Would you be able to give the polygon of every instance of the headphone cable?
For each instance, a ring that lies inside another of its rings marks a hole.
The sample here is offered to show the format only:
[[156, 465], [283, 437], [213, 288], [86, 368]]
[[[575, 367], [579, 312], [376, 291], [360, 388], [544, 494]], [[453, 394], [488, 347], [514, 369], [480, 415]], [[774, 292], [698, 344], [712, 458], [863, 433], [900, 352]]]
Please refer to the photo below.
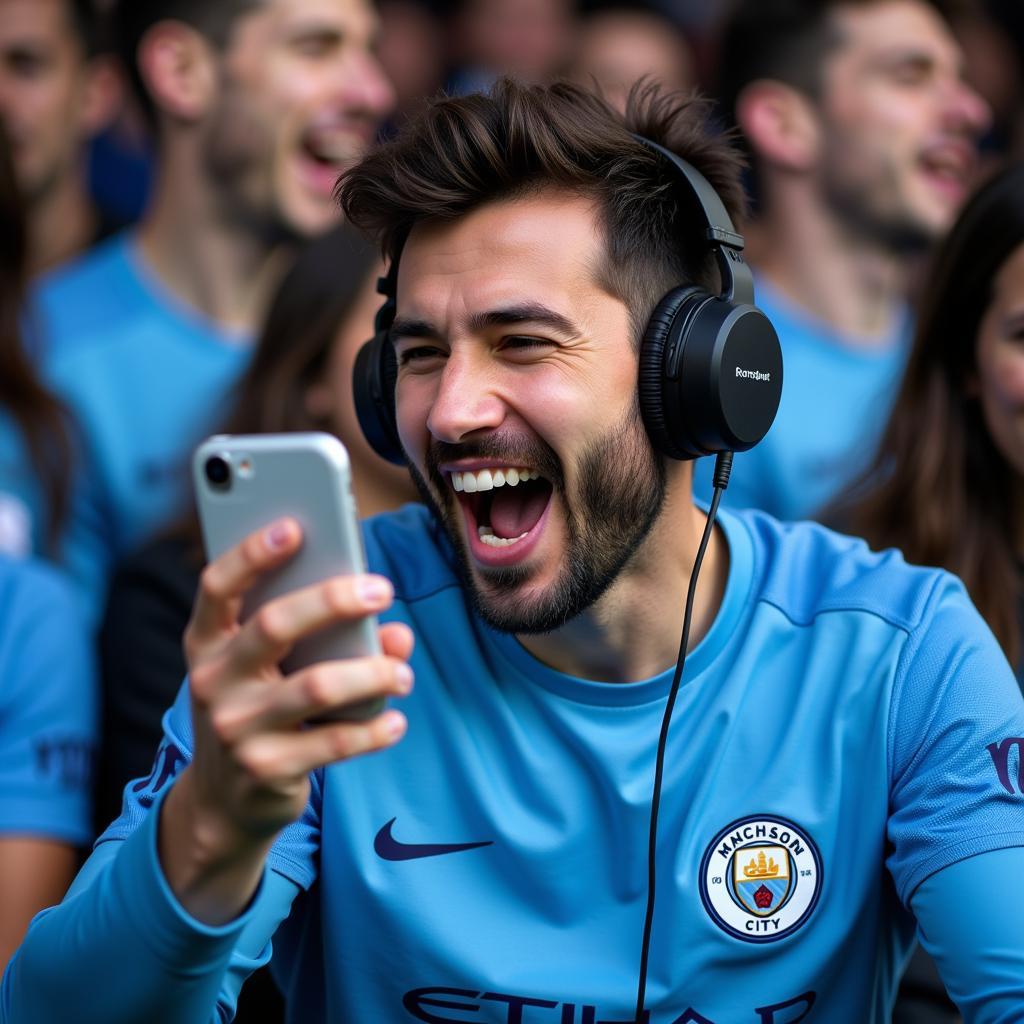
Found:
[[716, 519], [721, 496], [727, 487], [732, 466], [733, 453], [728, 451], [717, 454], [713, 477], [713, 492], [706, 523], [691, 572], [685, 607], [680, 648], [661, 726], [656, 756], [655, 775], [651, 807], [648, 852], [648, 885], [647, 902], [642, 941], [635, 1018], [635, 1024], [645, 1024], [644, 1007], [656, 889], [656, 858], [657, 830], [667, 741], [672, 715], [682, 676], [687, 651], [694, 600], [699, 573]]

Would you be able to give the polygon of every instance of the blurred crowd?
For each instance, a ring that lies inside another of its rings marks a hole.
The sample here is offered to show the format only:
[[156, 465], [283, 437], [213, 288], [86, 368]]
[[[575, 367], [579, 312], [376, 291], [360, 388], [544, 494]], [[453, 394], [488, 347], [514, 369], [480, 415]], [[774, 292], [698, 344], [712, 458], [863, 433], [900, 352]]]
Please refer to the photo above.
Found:
[[[568, 77], [622, 109], [638, 81], [707, 94], [709, 118], [745, 155], [750, 217], [743, 227], [761, 306], [778, 329], [785, 358], [785, 388], [778, 418], [765, 443], [738, 457], [726, 501], [789, 519], [813, 518], [959, 575], [1014, 666], [1024, 665], [1024, 164], [1024, 7], [1019, 0], [659, 0], [608, 3], [591, 0], [330, 0], [0, 0], [0, 968], [17, 945], [33, 912], [61, 899], [83, 850], [118, 812], [122, 787], [149, 772], [165, 710], [185, 675], [181, 641], [203, 559], [191, 495], [189, 455], [208, 433], [322, 429], [339, 435], [351, 452], [359, 512], [367, 516], [417, 498], [405, 473], [379, 460], [361, 437], [350, 402], [353, 354], [372, 329], [380, 258], [340, 217], [334, 194], [338, 177], [378, 138], [393, 134], [434, 95], [483, 91], [504, 74], [537, 84]], [[913, 962], [893, 1020], [922, 1024], [957, 1020], [927, 962]], [[280, 1019], [279, 1000], [267, 981], [242, 999], [239, 1020]], [[710, 495], [710, 464], [694, 472], [696, 495]]]

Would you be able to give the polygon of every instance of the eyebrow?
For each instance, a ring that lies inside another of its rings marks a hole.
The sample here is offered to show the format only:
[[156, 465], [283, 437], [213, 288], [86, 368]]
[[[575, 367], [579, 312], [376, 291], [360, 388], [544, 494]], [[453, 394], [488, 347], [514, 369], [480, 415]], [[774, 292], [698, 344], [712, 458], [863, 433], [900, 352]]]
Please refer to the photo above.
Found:
[[[578, 332], [568, 318], [539, 303], [524, 303], [507, 307], [503, 307], [474, 314], [468, 319], [467, 326], [471, 333], [480, 333], [492, 327], [529, 323], [547, 327], [564, 336], [573, 336]], [[419, 338], [442, 341], [442, 333], [436, 326], [425, 320], [411, 318], [397, 317], [388, 333], [393, 343], [401, 338]]]

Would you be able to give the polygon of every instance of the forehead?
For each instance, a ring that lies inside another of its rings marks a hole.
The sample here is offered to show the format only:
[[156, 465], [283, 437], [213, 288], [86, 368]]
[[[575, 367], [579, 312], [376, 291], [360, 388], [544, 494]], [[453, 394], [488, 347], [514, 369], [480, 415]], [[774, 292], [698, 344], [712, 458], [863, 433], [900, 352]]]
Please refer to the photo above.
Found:
[[494, 303], [526, 297], [558, 306], [586, 300], [586, 294], [598, 290], [597, 271], [606, 250], [596, 201], [582, 196], [552, 190], [525, 197], [490, 203], [452, 222], [422, 222], [412, 230], [400, 257], [397, 302], [402, 315], [439, 316], [483, 308]]
[[935, 9], [921, 0], [878, 0], [878, 2], [843, 4], [833, 10], [832, 23], [838, 33], [839, 44], [832, 54], [830, 64], [854, 64], [890, 55], [895, 56], [907, 51], [924, 52], [941, 61], [959, 66], [960, 50], [949, 28]]
[[294, 34], [311, 31], [335, 31], [345, 34], [368, 34], [376, 28], [375, 16], [367, 0], [263, 0], [240, 18], [235, 40], [243, 43], [247, 40], [271, 41]]
[[75, 40], [74, 25], [69, 6], [68, 0], [0, 0], [0, 41], [8, 45], [11, 41], [34, 42], [47, 42]]

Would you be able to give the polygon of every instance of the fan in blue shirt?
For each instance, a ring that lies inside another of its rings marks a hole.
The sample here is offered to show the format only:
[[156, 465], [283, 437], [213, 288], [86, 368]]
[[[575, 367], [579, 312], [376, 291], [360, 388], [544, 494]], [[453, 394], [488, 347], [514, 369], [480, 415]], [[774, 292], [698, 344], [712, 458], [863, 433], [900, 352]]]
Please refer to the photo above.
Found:
[[[395, 360], [395, 404], [361, 405], [361, 421], [380, 452], [396, 439], [427, 504], [370, 520], [364, 533], [371, 575], [336, 578], [275, 600], [240, 623], [242, 599], [254, 581], [297, 551], [302, 531], [290, 518], [269, 525], [207, 567], [185, 639], [190, 669], [149, 776], [127, 786], [122, 816], [108, 829], [62, 905], [39, 916], [3, 980], [0, 1020], [51, 1019], [74, 1000], [79, 1021], [213, 1021], [229, 1017], [244, 975], [271, 957], [294, 1020], [707, 1024], [881, 1024], [889, 1015], [901, 966], [916, 930], [970, 1024], [1017, 1021], [1024, 1001], [1024, 924], [1005, 886], [1024, 869], [1021, 760], [1024, 703], [999, 648], [954, 579], [806, 523], [789, 527], [759, 513], [713, 515], [692, 502], [690, 460], [665, 453], [752, 444], [745, 412], [763, 399], [751, 374], [737, 390], [690, 378], [683, 383], [720, 403], [717, 422], [671, 404], [660, 422], [637, 375], [656, 340], [669, 382], [677, 313], [727, 326], [685, 336], [682, 366], [708, 365], [721, 333], [757, 344], [723, 360], [779, 383], [773, 338], [743, 298], [750, 287], [730, 224], [708, 204], [739, 205], [734, 158], [725, 144], [703, 135], [704, 108], [652, 90], [637, 98], [625, 123], [601, 101], [571, 85], [540, 89], [502, 82], [491, 96], [437, 100], [407, 132], [360, 163], [341, 185], [345, 214], [387, 240], [396, 291], [367, 359]], [[382, 656], [311, 665], [284, 676], [277, 665], [300, 636], [373, 612], [381, 616]], [[366, 722], [324, 721], [324, 711], [376, 694], [405, 700]], [[714, 286], [700, 247], [720, 258], [732, 300], [672, 285]], [[624, 128], [678, 148], [704, 179]], [[639, 356], [633, 307], [657, 312]], [[679, 226], [697, 194], [708, 225]], [[647, 846], [655, 791], [660, 794], [652, 873]], [[675, 687], [682, 609], [686, 608], [683, 676]]]

